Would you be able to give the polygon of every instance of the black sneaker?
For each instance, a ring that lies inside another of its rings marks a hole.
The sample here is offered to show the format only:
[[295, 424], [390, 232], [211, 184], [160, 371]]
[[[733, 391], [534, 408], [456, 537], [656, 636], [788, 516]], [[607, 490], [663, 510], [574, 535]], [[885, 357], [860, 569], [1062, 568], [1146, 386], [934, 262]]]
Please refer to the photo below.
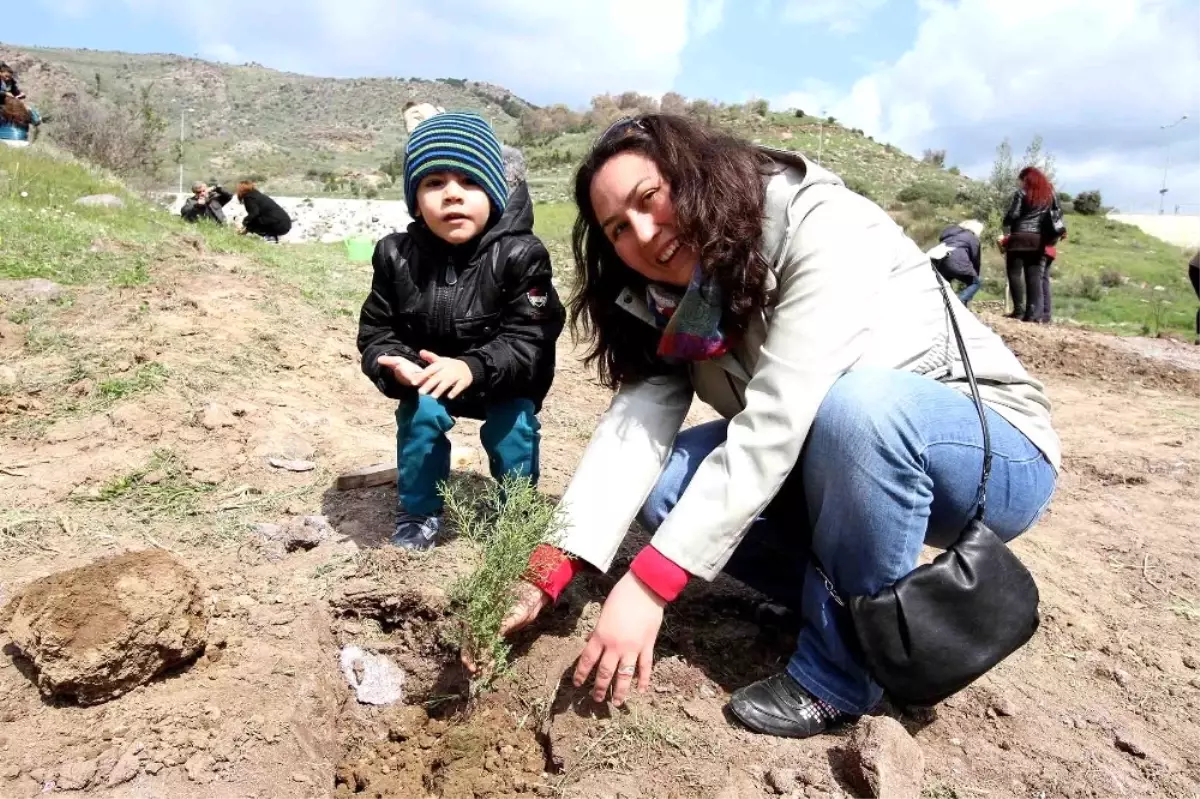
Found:
[[730, 711], [741, 723], [754, 732], [780, 737], [805, 738], [825, 732], [835, 727], [858, 720], [858, 716], [841, 713], [827, 703], [812, 696], [787, 673], [782, 672], [737, 690], [732, 694], [729, 704]]
[[400, 513], [397, 518], [395, 531], [390, 540], [393, 545], [410, 550], [426, 550], [436, 545], [436, 540], [440, 529], [441, 517], [435, 515], [429, 516], [407, 513]]

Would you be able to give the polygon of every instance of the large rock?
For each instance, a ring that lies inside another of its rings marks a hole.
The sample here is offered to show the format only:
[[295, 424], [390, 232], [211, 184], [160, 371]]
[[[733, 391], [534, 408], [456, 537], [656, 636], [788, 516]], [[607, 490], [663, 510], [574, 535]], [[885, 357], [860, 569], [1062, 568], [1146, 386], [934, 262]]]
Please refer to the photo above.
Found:
[[100, 194], [82, 197], [75, 201], [76, 205], [96, 207], [117, 208], [123, 208], [126, 204], [121, 198], [111, 194]]
[[102, 559], [86, 566], [50, 575], [26, 586], [0, 613], [0, 625], [36, 670], [36, 682], [43, 695], [73, 699], [85, 705], [109, 701], [152, 679], [164, 670], [194, 658], [205, 648], [207, 620], [203, 589], [195, 574], [179, 559], [162, 550], [150, 549]]
[[924, 771], [924, 758], [920, 747], [899, 722], [889, 717], [866, 717], [857, 725], [845, 750], [846, 780], [863, 795], [873, 797], [920, 797]]
[[522, 150], [505, 144], [502, 148], [502, 154], [505, 177], [510, 190], [514, 189], [526, 180], [527, 172], [526, 163]]

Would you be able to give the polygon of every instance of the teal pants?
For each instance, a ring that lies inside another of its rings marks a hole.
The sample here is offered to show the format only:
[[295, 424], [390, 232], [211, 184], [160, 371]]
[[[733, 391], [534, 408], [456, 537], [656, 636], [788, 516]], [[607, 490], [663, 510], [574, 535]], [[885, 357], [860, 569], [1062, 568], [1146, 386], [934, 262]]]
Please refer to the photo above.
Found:
[[[418, 395], [417, 399], [400, 402], [396, 412], [397, 430], [398, 497], [402, 510], [413, 514], [432, 515], [442, 512], [442, 499], [438, 491], [438, 485], [449, 477], [451, 446], [446, 434], [455, 424], [442, 402], [425, 395]], [[492, 476], [498, 481], [507, 475], [530, 478], [535, 485], [539, 477], [539, 458], [540, 424], [536, 416], [534, 403], [527, 399], [513, 399], [488, 406], [480, 436]]]

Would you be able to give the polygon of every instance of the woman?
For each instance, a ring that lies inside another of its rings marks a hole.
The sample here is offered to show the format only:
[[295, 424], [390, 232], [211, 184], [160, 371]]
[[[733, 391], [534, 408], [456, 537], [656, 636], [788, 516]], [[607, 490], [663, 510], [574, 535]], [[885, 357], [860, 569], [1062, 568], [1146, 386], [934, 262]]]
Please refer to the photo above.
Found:
[[1027, 322], [1047, 322], [1043, 301], [1046, 275], [1045, 247], [1054, 243], [1045, 236], [1045, 219], [1056, 203], [1054, 188], [1044, 174], [1035, 167], [1024, 167], [1019, 174], [1020, 188], [1014, 193], [1002, 223], [1007, 236], [1005, 242], [1007, 277], [1014, 308], [1009, 316]]
[[[1189, 263], [1188, 268], [1188, 273], [1189, 279], [1199, 300], [1200, 298], [1200, 250], [1193, 257]], [[1200, 310], [1197, 310], [1196, 317], [1196, 333], [1195, 344], [1200, 345]]]
[[963, 287], [958, 294], [958, 299], [967, 306], [981, 287], [981, 251], [980, 240], [984, 227], [978, 220], [965, 220], [956, 225], [952, 225], [943, 230], [939, 238], [939, 244], [929, 250], [928, 254], [935, 269], [947, 281], [957, 280], [963, 283]]
[[247, 180], [238, 182], [235, 193], [245, 208], [246, 214], [239, 232], [255, 234], [271, 242], [277, 242], [279, 237], [290, 232], [292, 222], [286, 211], [272, 199], [257, 189], [254, 182]]
[[42, 121], [38, 112], [20, 100], [11, 95], [4, 95], [2, 107], [0, 107], [0, 141], [9, 146], [18, 147], [26, 147], [37, 138], [38, 127]]
[[[579, 686], [596, 670], [593, 698], [624, 702], [636, 672], [640, 690], [649, 686], [653, 647], [665, 608], [693, 575], [710, 581], [723, 571], [799, 611], [804, 625], [787, 671], [735, 691], [730, 706], [735, 716], [756, 732], [796, 737], [811, 736], [867, 712], [882, 696], [845, 634], [843, 613], [808, 562], [810, 546], [841, 595], [873, 594], [912, 571], [924, 542], [944, 546], [954, 541], [973, 512], [982, 462], [980, 425], [950, 333], [938, 280], [928, 259], [880, 208], [798, 154], [763, 150], [676, 116], [648, 115], [617, 123], [600, 138], [577, 172], [574, 195], [580, 211], [574, 234], [577, 292], [571, 301], [572, 321], [592, 345], [588, 357], [615, 393], [561, 502], [565, 531], [560, 550], [542, 546], [534, 555], [529, 579], [505, 623], [506, 633], [530, 623], [585, 563], [606, 571], [635, 516], [655, 535], [608, 597], [573, 675]], [[1053, 492], [1060, 453], [1045, 394], [998, 337], [953, 301], [986, 404], [995, 458], [985, 522], [1007, 541], [1038, 520]], [[694, 394], [726, 418], [680, 432]]]

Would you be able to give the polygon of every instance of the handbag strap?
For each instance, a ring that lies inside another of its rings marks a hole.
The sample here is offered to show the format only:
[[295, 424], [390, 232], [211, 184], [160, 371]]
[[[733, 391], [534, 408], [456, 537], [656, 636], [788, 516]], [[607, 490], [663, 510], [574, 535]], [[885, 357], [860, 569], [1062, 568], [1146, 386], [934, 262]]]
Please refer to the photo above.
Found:
[[975, 521], [982, 521], [986, 509], [987, 495], [987, 488], [992, 466], [992, 453], [989, 430], [983, 405], [979, 392], [977, 383], [967, 351], [944, 280], [934, 269], [934, 274], [939, 286], [971, 392], [972, 397], [981, 423], [984, 450], [982, 472], [977, 494], [977, 509], [974, 517]]

